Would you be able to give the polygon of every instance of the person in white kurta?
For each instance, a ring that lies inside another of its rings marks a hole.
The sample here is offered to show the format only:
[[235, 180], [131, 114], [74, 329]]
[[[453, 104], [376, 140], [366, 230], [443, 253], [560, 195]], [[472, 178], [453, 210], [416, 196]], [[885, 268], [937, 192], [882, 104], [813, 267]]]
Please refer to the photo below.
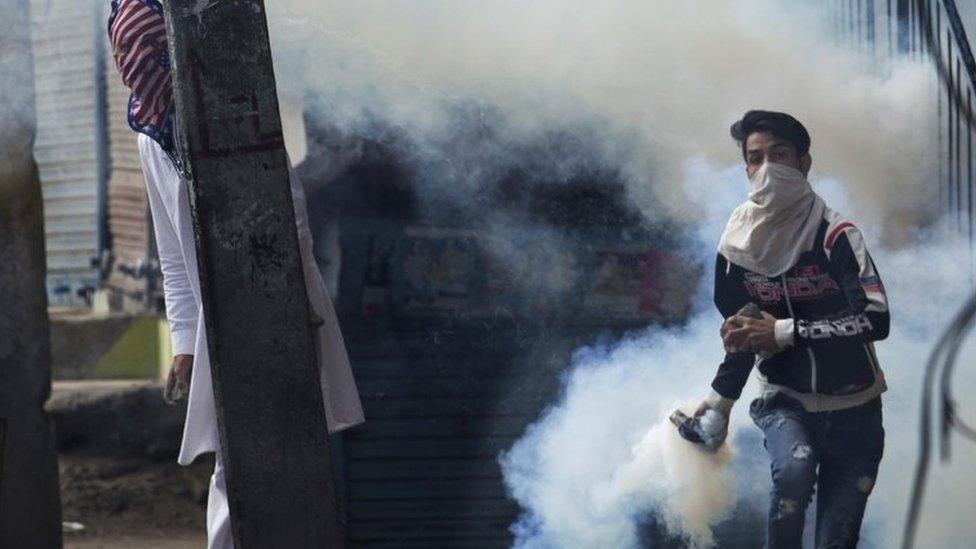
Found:
[[[144, 134], [139, 134], [139, 149], [145, 178], [164, 284], [166, 311], [172, 338], [173, 355], [193, 355], [188, 407], [178, 462], [186, 466], [202, 453], [215, 452], [217, 457], [208, 500], [208, 548], [223, 549], [233, 547], [220, 448], [193, 230], [186, 184], [177, 173], [170, 158], [158, 143]], [[328, 431], [334, 433], [364, 422], [364, 415], [336, 316], [313, 254], [313, 241], [308, 222], [303, 187], [289, 163], [289, 178], [308, 298], [312, 312], [325, 322], [313, 331]]]

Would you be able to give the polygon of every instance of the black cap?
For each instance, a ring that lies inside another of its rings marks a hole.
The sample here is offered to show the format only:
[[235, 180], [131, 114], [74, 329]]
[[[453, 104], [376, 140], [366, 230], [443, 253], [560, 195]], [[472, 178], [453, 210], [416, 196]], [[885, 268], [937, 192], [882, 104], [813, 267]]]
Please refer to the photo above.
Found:
[[762, 132], [769, 132], [792, 143], [796, 148], [798, 156], [802, 157], [809, 152], [811, 141], [809, 134], [803, 124], [789, 114], [778, 112], [758, 110], [750, 110], [738, 121], [733, 124], [730, 129], [731, 136], [742, 145], [745, 155], [745, 142], [751, 133]]

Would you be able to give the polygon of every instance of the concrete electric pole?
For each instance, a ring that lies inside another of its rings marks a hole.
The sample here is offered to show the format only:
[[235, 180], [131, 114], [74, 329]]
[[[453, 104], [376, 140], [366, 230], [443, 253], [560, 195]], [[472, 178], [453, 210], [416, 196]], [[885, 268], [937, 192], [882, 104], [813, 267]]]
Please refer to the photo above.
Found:
[[264, 5], [261, 0], [170, 0], [163, 3], [167, 24], [177, 118], [178, 146], [185, 161], [195, 228], [204, 310], [234, 537], [238, 548], [277, 547], [341, 547], [344, 543], [331, 473], [326, 424], [289, 182]]
[[0, 0], [0, 547], [35, 548], [61, 547], [60, 503], [57, 461], [52, 426], [43, 408], [51, 389], [51, 362], [47, 300], [45, 286], [46, 269], [42, 196], [32, 149], [36, 125], [28, 0]]

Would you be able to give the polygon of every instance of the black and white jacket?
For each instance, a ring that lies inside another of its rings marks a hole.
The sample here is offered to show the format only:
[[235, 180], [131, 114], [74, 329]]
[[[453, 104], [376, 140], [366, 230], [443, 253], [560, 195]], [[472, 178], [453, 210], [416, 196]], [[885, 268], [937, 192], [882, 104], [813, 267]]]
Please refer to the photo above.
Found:
[[737, 399], [754, 365], [758, 367], [764, 391], [781, 391], [801, 401], [810, 412], [844, 409], [867, 402], [887, 389], [872, 343], [887, 337], [890, 320], [885, 290], [859, 230], [853, 224], [827, 208], [812, 250], [803, 253], [791, 269], [776, 277], [763, 276], [732, 263], [719, 253], [716, 264], [714, 300], [724, 319], [733, 315], [745, 304], [753, 302], [776, 318], [776, 339], [782, 350], [767, 359], [750, 353], [727, 354], [712, 383], [713, 389], [724, 398]]

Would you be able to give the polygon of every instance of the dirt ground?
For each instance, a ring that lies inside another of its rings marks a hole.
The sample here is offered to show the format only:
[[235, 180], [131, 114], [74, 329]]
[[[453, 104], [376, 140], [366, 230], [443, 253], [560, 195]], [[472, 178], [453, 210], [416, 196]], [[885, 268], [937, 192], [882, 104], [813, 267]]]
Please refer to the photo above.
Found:
[[80, 537], [76, 538], [72, 535], [66, 535], [64, 545], [65, 549], [131, 549], [135, 548], [144, 549], [199, 549], [206, 546], [206, 540], [205, 533], [199, 532], [174, 532], [174, 533], [154, 535], [148, 534], [137, 536], [121, 534], [96, 538], [86, 538]]
[[154, 462], [146, 458], [114, 457], [87, 452], [73, 452], [60, 455], [62, 521], [81, 523], [85, 528], [77, 533], [66, 527], [64, 535], [65, 547], [84, 549], [104, 548], [177, 549], [206, 547], [205, 510], [207, 488], [213, 465], [212, 457], [200, 460], [188, 468], [181, 467], [172, 460]]
[[[213, 455], [203, 456], [189, 468], [176, 464], [184, 411], [164, 405], [160, 396], [161, 386], [158, 381], [146, 380], [114, 381], [110, 380], [56, 381], [47, 408], [54, 423], [58, 442], [64, 545], [69, 548], [151, 549], [205, 547], [206, 496], [213, 467]], [[83, 525], [79, 531], [71, 527], [71, 522]]]

